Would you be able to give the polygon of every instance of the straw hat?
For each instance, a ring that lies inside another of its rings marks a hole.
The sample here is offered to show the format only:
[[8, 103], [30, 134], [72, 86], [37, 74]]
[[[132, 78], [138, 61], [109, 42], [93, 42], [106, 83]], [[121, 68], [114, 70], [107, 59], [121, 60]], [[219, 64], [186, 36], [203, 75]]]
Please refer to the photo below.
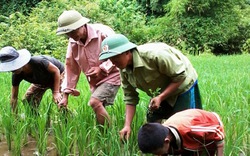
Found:
[[13, 71], [18, 69], [22, 67], [27, 64], [30, 60], [31, 59], [31, 55], [29, 51], [25, 49], [18, 50], [18, 51], [14, 48], [10, 46], [9, 46], [2, 48], [0, 51], [0, 72], [4, 72]]

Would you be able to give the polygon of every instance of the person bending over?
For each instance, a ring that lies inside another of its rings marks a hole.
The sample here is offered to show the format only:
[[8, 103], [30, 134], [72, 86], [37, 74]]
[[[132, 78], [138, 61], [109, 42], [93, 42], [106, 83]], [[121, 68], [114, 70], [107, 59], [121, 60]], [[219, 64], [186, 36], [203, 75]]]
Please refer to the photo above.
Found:
[[138, 145], [140, 150], [144, 153], [151, 153], [156, 155], [165, 156], [169, 155], [190, 156], [223, 156], [224, 140], [225, 136], [224, 131], [223, 124], [220, 119], [220, 118], [216, 113], [198, 109], [186, 109], [188, 110], [181, 111], [175, 114], [168, 119], [162, 124], [158, 123], [147, 123], [142, 126], [139, 130], [138, 135]]
[[69, 38], [65, 64], [65, 79], [62, 86], [63, 93], [64, 93], [62, 101], [59, 103], [59, 107], [67, 107], [69, 95], [79, 96], [79, 91], [75, 89], [79, 79], [80, 74], [84, 73], [90, 86], [91, 93], [92, 93], [90, 98], [89, 103], [95, 113], [98, 123], [102, 125], [110, 123], [110, 118], [108, 113], [105, 107], [114, 103], [114, 100], [120, 86], [120, 79], [119, 70], [114, 66], [110, 60], [104, 61], [99, 61], [98, 57], [100, 52], [101, 42], [108, 36], [115, 33], [110, 27], [102, 24], [89, 24], [90, 19], [82, 16], [78, 11], [74, 10], [66, 10], [59, 16], [58, 20], [58, 24], [57, 35], [65, 35]]
[[187, 57], [183, 55], [180, 51], [164, 43], [149, 43], [138, 46], [131, 42], [122, 34], [115, 34], [104, 39], [102, 43], [102, 52], [99, 57], [100, 60], [110, 59], [112, 63], [116, 65], [120, 70], [123, 92], [124, 90], [124, 101], [126, 105], [126, 115], [124, 127], [120, 132], [120, 139], [128, 139], [131, 132], [131, 124], [136, 110], [136, 106], [139, 102], [138, 89], [145, 92], [152, 97], [147, 114], [147, 122], [161, 122], [162, 119], [166, 119], [176, 112], [190, 108], [202, 108], [199, 90], [197, 81], [198, 77], [196, 71]]
[[10, 46], [6, 46], [1, 49], [0, 54], [0, 72], [12, 72], [12, 79], [11, 102], [11, 106], [14, 112], [17, 112], [17, 103], [19, 90], [19, 86], [22, 80], [24, 80], [31, 83], [30, 87], [29, 87], [24, 96], [23, 101], [28, 103], [36, 113], [39, 105], [46, 90], [51, 89], [53, 94], [53, 98], [55, 103], [59, 103], [61, 100], [60, 85], [62, 81], [64, 73], [64, 65], [58, 60], [52, 57], [43, 55], [35, 56], [31, 56], [30, 52], [26, 49], [17, 50]]

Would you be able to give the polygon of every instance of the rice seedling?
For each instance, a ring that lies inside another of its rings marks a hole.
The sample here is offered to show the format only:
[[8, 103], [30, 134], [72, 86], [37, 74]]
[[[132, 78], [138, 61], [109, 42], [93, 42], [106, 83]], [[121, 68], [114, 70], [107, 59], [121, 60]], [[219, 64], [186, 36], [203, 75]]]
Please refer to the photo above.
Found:
[[8, 146], [8, 150], [11, 150], [12, 148], [12, 147], [11, 143], [12, 139], [11, 135], [13, 130], [13, 122], [14, 118], [12, 113], [10, 107], [5, 108], [7, 107], [5, 107], [2, 111], [2, 125], [4, 128], [3, 127], [4, 131], [5, 132], [3, 132], [6, 138], [7, 144]]
[[92, 110], [84, 108], [85, 107], [80, 107], [79, 110], [78, 114], [75, 119], [76, 121], [77, 119], [76, 129], [76, 133], [77, 137], [76, 142], [78, 149], [79, 155], [86, 155], [87, 152], [88, 154], [88, 150], [87, 148], [90, 143], [93, 142], [93, 140], [91, 140], [90, 136], [94, 134], [92, 130], [93, 130], [93, 124], [92, 124], [94, 120], [93, 119], [93, 115], [90, 115]]
[[25, 136], [26, 129], [27, 127], [27, 123], [25, 121], [21, 120], [15, 120], [14, 123], [15, 121], [14, 125], [15, 123], [15, 129], [13, 131], [13, 144], [14, 142], [13, 149], [13, 155], [21, 155], [22, 153], [22, 151], [21, 151], [24, 144], [23, 142], [24, 140], [23, 141], [23, 136]]
[[36, 122], [36, 126], [37, 132], [35, 136], [36, 140], [37, 151], [38, 155], [46, 155], [47, 151], [47, 144], [48, 136], [50, 132], [49, 133], [50, 123], [50, 118], [48, 117], [50, 112], [52, 102], [48, 103], [48, 107], [45, 112], [41, 112], [40, 110], [40, 115], [37, 117]]
[[[71, 117], [66, 113], [68, 113], [65, 109], [65, 112], [60, 112], [56, 114], [57, 118], [56, 120], [54, 117], [53, 129], [53, 133], [55, 137], [55, 144], [59, 155], [67, 155], [72, 154], [73, 151], [72, 150], [76, 139], [74, 131], [75, 131], [75, 126], [74, 128], [75, 123], [72, 117]], [[63, 111], [62, 109], [61, 111]]]

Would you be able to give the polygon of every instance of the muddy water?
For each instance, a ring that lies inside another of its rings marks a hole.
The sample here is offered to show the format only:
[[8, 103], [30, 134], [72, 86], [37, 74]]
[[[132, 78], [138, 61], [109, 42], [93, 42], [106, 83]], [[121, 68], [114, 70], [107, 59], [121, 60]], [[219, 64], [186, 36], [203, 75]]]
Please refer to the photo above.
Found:
[[[22, 155], [23, 156], [38, 156], [38, 152], [36, 146], [36, 142], [34, 138], [29, 136], [28, 135], [27, 143], [23, 146], [21, 151]], [[0, 142], [0, 156], [15, 156], [12, 152], [8, 150], [8, 145], [5, 139], [3, 137]], [[48, 136], [47, 156], [57, 156], [57, 154], [55, 146], [53, 144], [53, 136]], [[13, 142], [12, 144], [12, 149], [13, 147]]]

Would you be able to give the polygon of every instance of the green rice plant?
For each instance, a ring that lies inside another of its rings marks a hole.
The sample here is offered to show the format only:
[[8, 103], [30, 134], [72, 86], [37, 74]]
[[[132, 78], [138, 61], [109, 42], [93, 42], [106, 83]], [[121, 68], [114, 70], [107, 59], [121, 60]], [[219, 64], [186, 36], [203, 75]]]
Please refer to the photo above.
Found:
[[21, 155], [21, 150], [24, 144], [23, 141], [24, 141], [23, 136], [25, 136], [26, 128], [27, 128], [27, 124], [24, 120], [20, 120], [19, 119], [11, 121], [14, 122], [13, 132], [12, 136], [13, 134], [13, 154], [16, 155]]
[[198, 57], [190, 57], [199, 75], [199, 83], [204, 109], [217, 112], [221, 117], [224, 124], [226, 136], [225, 143], [225, 155], [239, 155], [241, 152], [244, 155], [250, 155], [249, 141], [250, 117], [249, 113], [250, 109], [250, 85], [249, 81], [250, 65], [250, 55], [221, 56], [203, 55]]
[[1, 120], [1, 130], [4, 130], [0, 133], [3, 133], [5, 136], [7, 142], [8, 148], [8, 150], [11, 150], [12, 148], [11, 144], [12, 136], [11, 138], [12, 130], [12, 120], [14, 119], [13, 115], [11, 111], [9, 99], [10, 99], [10, 93], [6, 91], [9, 86], [11, 79], [11, 74], [7, 73], [1, 73], [0, 77], [1, 91], [0, 89], [1, 95], [0, 101], [1, 113], [0, 112]]
[[[91, 126], [91, 130], [90, 128], [86, 136], [87, 141], [88, 141], [85, 147], [84, 147], [86, 151], [85, 150], [85, 154], [94, 155], [98, 154], [100, 147], [97, 145], [99, 145], [97, 140], [95, 139], [98, 137], [99, 129], [95, 126]], [[77, 148], [81, 148], [83, 147], [79, 147]]]
[[115, 125], [116, 127], [123, 128], [121, 127], [125, 124], [123, 123], [125, 119], [125, 104], [123, 100], [123, 93], [121, 88], [120, 88], [117, 94], [113, 105], [111, 106], [106, 107], [106, 108], [109, 113], [111, 120], [111, 126]]
[[90, 125], [85, 122], [82, 123], [77, 125], [76, 131], [77, 139], [76, 144], [78, 148], [78, 151], [79, 155], [86, 155], [87, 151], [87, 147], [88, 145], [91, 141], [88, 139], [91, 134], [92, 127], [88, 126], [85, 125]]
[[117, 128], [114, 126], [110, 128], [109, 128], [104, 135], [102, 135], [98, 138], [103, 146], [101, 147], [105, 147], [100, 149], [107, 155], [121, 155], [123, 153], [122, 149], [123, 149], [122, 147], [123, 145], [119, 138], [119, 136], [117, 132]]
[[42, 116], [37, 119], [38, 132], [36, 137], [38, 152], [39, 154], [44, 155], [46, 154], [47, 143], [48, 135], [48, 131], [46, 131], [46, 124], [47, 122], [46, 117]]
[[37, 131], [35, 138], [36, 136], [37, 146], [36, 144], [38, 151], [39, 155], [46, 155], [47, 143], [48, 136], [49, 132], [49, 128], [48, 124], [50, 121], [48, 117], [49, 115], [49, 111], [51, 107], [51, 101], [48, 105], [47, 111], [41, 113], [41, 111], [40, 110], [40, 114], [37, 118], [36, 121], [37, 129], [36, 127]]
[[13, 124], [14, 119], [13, 115], [11, 111], [10, 104], [9, 107], [1, 107], [3, 108], [2, 112], [1, 116], [2, 114], [2, 126], [4, 127], [4, 131], [6, 132], [4, 132], [8, 146], [8, 150], [11, 150], [12, 148], [11, 142], [12, 140]]
[[63, 110], [59, 110], [57, 114], [54, 117], [54, 121], [52, 125], [53, 126], [53, 130], [55, 137], [55, 144], [58, 154], [62, 156], [67, 155], [73, 154], [73, 148], [76, 138], [74, 125], [76, 124], [75, 121], [68, 110], [64, 109], [66, 110], [61, 109]]
[[37, 127], [37, 119], [39, 118], [39, 114], [34, 114], [34, 113], [31, 107], [29, 106], [31, 105], [29, 105], [25, 103], [24, 105], [23, 103], [22, 112], [19, 111], [19, 113], [20, 113], [24, 114], [24, 118], [23, 118], [25, 122], [27, 125], [26, 134], [31, 136], [34, 137], [36, 136], [38, 130]]
[[[81, 94], [77, 97], [70, 96], [68, 106], [70, 113], [64, 113], [58, 110], [57, 106], [53, 103], [51, 103], [52, 99], [51, 92], [46, 92], [39, 108], [39, 116], [35, 117], [31, 113], [28, 106], [24, 105], [19, 101], [19, 111], [17, 115], [12, 114], [9, 103], [11, 79], [9, 73], [5, 73], [0, 75], [1, 90], [5, 90], [0, 98], [0, 106], [2, 110], [0, 114], [1, 127], [0, 130], [4, 130], [3, 134], [9, 146], [9, 150], [14, 154], [19, 154], [25, 145], [25, 141], [29, 141], [27, 137], [21, 138], [23, 136], [31, 135], [36, 138], [37, 147], [40, 155], [55, 156], [45, 152], [45, 148], [48, 135], [55, 138], [51, 140], [56, 149], [58, 155], [62, 156], [67, 155], [77, 155], [90, 156], [88, 155], [113, 156], [119, 155], [124, 156], [148, 156], [151, 154], [143, 154], [139, 151], [137, 143], [137, 134], [140, 126], [146, 122], [146, 112], [150, 99], [144, 92], [139, 91], [140, 100], [137, 106], [137, 110], [131, 126], [132, 130], [131, 136], [127, 142], [121, 142], [119, 135], [119, 131], [124, 127], [125, 113], [125, 106], [122, 89], [119, 90], [115, 100], [114, 105], [106, 107], [111, 119], [111, 123], [110, 127], [97, 125], [95, 114], [92, 109], [88, 104], [90, 93], [89, 87], [86, 81], [85, 77], [81, 77], [77, 87]], [[225, 156], [233, 156], [237, 155], [246, 156], [250, 155], [250, 82], [249, 76], [250, 70], [250, 55], [220, 56], [215, 56], [207, 54], [199, 56], [188, 56], [192, 63], [196, 69], [199, 76], [198, 81], [203, 103], [203, 109], [216, 112], [221, 116], [221, 118], [224, 124], [226, 136], [225, 141]], [[22, 96], [28, 87], [29, 83], [22, 82], [20, 86], [20, 96]], [[45, 126], [51, 119], [52, 132]], [[21, 119], [22, 114], [25, 114], [25, 120]], [[0, 150], [0, 155], [4, 154]]]
[[87, 151], [88, 151], [87, 147], [87, 145], [94, 141], [90, 139], [90, 136], [94, 134], [92, 130], [94, 124], [91, 123], [95, 122], [93, 116], [92, 114], [91, 116], [92, 110], [88, 107], [83, 107], [79, 106], [78, 112], [75, 118], [76, 122], [76, 135], [77, 137], [76, 144], [78, 148], [79, 155], [86, 155]]

